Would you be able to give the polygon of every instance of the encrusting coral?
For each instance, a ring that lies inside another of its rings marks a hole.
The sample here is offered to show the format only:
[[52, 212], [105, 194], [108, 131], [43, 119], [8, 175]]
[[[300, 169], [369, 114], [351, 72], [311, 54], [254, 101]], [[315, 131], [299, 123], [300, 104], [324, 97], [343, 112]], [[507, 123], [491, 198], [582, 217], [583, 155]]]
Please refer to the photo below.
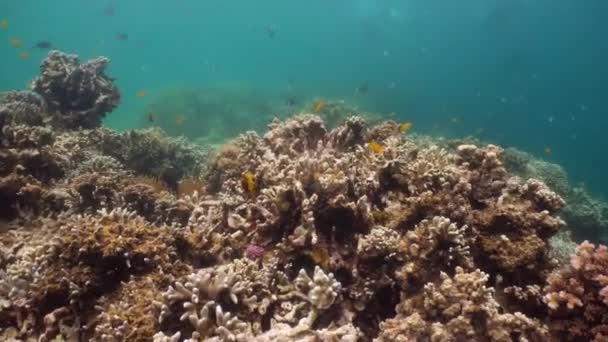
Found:
[[[603, 337], [606, 319], [605, 247], [581, 245], [570, 269], [556, 271], [555, 251], [549, 248], [549, 240], [565, 224], [557, 215], [565, 201], [539, 180], [514, 177], [505, 166], [500, 146], [460, 144], [450, 148], [429, 143], [419, 144], [400, 132], [398, 123], [388, 121], [369, 127], [361, 117], [351, 117], [330, 131], [319, 116], [305, 114], [283, 121], [273, 121], [263, 136], [247, 131], [212, 155], [207, 149], [168, 137], [157, 129], [118, 133], [96, 125], [104, 110], [64, 107], [60, 99], [51, 104], [52, 91], [42, 94], [48, 108], [34, 95], [7, 96], [9, 101], [29, 101], [45, 120], [12, 120], [27, 104], [1, 106], [0, 199], [0, 339], [78, 340], [235, 341], [388, 341], [431, 340], [542, 341], [560, 338]], [[89, 76], [66, 76], [67, 87], [88, 85], [91, 77], [104, 77], [100, 65], [74, 69]], [[114, 86], [104, 83], [73, 95], [102, 100]], [[72, 73], [73, 59], [51, 53], [50, 61], [66, 60]], [[571, 333], [582, 327], [586, 336]], [[65, 124], [56, 125], [57, 118], [65, 118]]]

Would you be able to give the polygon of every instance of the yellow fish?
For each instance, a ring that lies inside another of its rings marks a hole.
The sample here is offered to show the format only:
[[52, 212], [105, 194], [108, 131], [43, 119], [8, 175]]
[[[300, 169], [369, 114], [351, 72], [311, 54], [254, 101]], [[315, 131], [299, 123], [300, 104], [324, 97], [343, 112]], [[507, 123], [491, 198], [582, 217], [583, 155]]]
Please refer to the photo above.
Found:
[[379, 143], [375, 141], [371, 141], [368, 143], [368, 147], [371, 152], [380, 154], [384, 152], [384, 147]]
[[250, 171], [246, 171], [242, 176], [242, 182], [244, 189], [247, 193], [252, 194], [255, 192], [256, 188], [255, 179], [255, 175]]
[[15, 38], [11, 38], [10, 40], [9, 38], [9, 44], [10, 44], [15, 47], [19, 48], [23, 46], [23, 42], [20, 40]]
[[23, 52], [19, 54], [19, 58], [23, 60], [25, 60], [29, 58], [29, 54], [25, 52]]
[[409, 131], [413, 126], [414, 125], [410, 122], [405, 122], [399, 125], [399, 132], [402, 133]]
[[323, 100], [319, 100], [319, 101], [313, 104], [313, 108], [314, 112], [320, 112], [324, 107], [324, 102]]
[[6, 19], [2, 19], [1, 24], [0, 22], [0, 27], [4, 30], [8, 28], [8, 21]]
[[328, 269], [329, 268], [330, 258], [331, 258], [327, 248], [315, 247], [313, 250], [307, 253], [310, 257], [314, 263], [320, 266], [324, 269]]
[[553, 151], [551, 147], [546, 147], [542, 150], [547, 154], [551, 154]]

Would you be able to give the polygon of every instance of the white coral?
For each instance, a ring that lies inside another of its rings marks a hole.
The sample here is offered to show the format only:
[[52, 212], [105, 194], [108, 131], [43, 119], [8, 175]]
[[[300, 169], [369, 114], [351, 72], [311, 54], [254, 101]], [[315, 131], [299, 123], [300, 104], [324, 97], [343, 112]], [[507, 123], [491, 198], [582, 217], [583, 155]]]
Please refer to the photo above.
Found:
[[397, 231], [381, 226], [377, 226], [371, 229], [369, 234], [360, 237], [358, 241], [357, 251], [357, 255], [369, 257], [380, 256], [387, 256], [398, 251], [399, 246], [400, 236]]
[[295, 281], [296, 288], [303, 293], [311, 304], [318, 309], [327, 309], [334, 303], [341, 289], [341, 285], [334, 277], [332, 273], [327, 274], [318, 266], [316, 266], [312, 280], [302, 268], [299, 273]]

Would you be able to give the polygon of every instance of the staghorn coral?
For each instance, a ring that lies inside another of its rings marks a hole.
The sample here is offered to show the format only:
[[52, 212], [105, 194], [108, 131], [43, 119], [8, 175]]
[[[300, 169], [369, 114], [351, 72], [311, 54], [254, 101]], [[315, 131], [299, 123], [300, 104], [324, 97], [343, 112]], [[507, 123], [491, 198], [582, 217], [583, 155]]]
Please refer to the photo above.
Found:
[[32, 82], [32, 90], [41, 95], [44, 99], [52, 116], [50, 121], [54, 126], [71, 129], [78, 128], [93, 128], [99, 126], [103, 117], [117, 106], [120, 100], [119, 90], [112, 83], [112, 79], [105, 75], [105, 70], [110, 61], [103, 56], [81, 65], [77, 55], [70, 55], [55, 50], [50, 52], [41, 65], [41, 75]]
[[555, 336], [561, 340], [578, 341], [605, 341], [608, 337], [608, 247], [601, 245], [597, 246], [585, 241], [576, 247], [576, 253], [572, 256], [570, 265], [555, 271], [548, 276], [543, 299], [547, 306], [551, 317], [550, 325]]
[[454, 277], [450, 277], [445, 273], [441, 273], [439, 283], [427, 283], [421, 293], [409, 298], [404, 298], [397, 308], [398, 314], [396, 318], [390, 319], [380, 324], [381, 333], [375, 341], [408, 341], [412, 340], [455, 341], [467, 340], [480, 341], [512, 341], [512, 337], [516, 336], [527, 341], [545, 341], [549, 331], [541, 322], [529, 318], [518, 312], [513, 314], [500, 312], [499, 305], [493, 298], [493, 289], [486, 286], [489, 276], [478, 270], [468, 273], [461, 268], [457, 266]]
[[[259, 330], [261, 326], [260, 317], [265, 314], [270, 302], [270, 294], [268, 290], [269, 273], [260, 271], [255, 264], [245, 259], [241, 259], [220, 267], [203, 269], [186, 277], [184, 282], [178, 281], [163, 294], [164, 302], [156, 304], [160, 307], [159, 323], [170, 326], [168, 322], [178, 320], [181, 326], [176, 333], [171, 332], [171, 336], [185, 337], [185, 332], [192, 331], [190, 339], [211, 338], [235, 341], [245, 341], [252, 333], [252, 329]], [[166, 335], [162, 331], [154, 338], [161, 341]], [[254, 327], [242, 320], [245, 316], [249, 322], [259, 321]], [[232, 312], [225, 312], [222, 307], [234, 308]]]
[[470, 269], [474, 266], [470, 251], [470, 237], [467, 233], [468, 226], [464, 226], [459, 228], [447, 218], [437, 216], [429, 220], [422, 220], [413, 231], [409, 231], [405, 236], [402, 247], [408, 256], [403, 267], [397, 271], [397, 276], [402, 287], [406, 290], [418, 286], [428, 279], [432, 279], [432, 274], [444, 269], [450, 271], [456, 266], [461, 266]]

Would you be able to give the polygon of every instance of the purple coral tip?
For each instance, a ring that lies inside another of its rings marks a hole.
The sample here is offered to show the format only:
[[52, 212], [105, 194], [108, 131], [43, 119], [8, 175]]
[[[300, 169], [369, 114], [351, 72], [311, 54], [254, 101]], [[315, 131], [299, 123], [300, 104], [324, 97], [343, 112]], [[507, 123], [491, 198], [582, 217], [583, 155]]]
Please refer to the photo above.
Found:
[[255, 244], [250, 244], [246, 247], [245, 252], [245, 256], [251, 260], [257, 260], [261, 259], [264, 254], [264, 250], [265, 251], [263, 247]]

